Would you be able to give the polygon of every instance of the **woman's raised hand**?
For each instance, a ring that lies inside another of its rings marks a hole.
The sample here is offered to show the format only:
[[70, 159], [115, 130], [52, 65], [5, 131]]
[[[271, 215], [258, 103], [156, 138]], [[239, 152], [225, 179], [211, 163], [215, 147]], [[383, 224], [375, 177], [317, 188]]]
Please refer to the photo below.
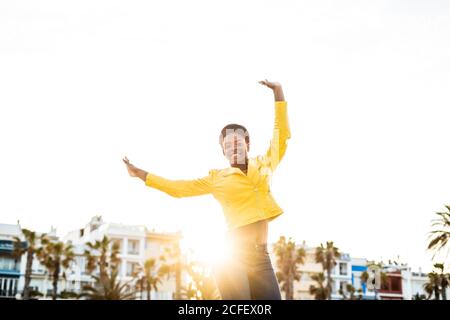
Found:
[[146, 181], [147, 175], [148, 174], [146, 171], [136, 167], [130, 163], [127, 157], [126, 157], [122, 159], [124, 160], [123, 161], [126, 165], [128, 172], [131, 177], [137, 177], [144, 181]]
[[126, 157], [122, 159], [124, 160], [123, 161], [126, 165], [128, 172], [131, 177], [137, 177], [137, 168], [129, 162], [128, 158]]
[[273, 90], [274, 89], [278, 87], [278, 88], [282, 86], [281, 85], [279, 82], [271, 82], [266, 79], [265, 80], [259, 81], [259, 83], [268, 87]]
[[283, 90], [280, 83], [278, 82], [271, 82], [266, 79], [258, 82], [263, 85], [268, 87], [273, 90], [275, 101], [283, 101], [285, 100]]

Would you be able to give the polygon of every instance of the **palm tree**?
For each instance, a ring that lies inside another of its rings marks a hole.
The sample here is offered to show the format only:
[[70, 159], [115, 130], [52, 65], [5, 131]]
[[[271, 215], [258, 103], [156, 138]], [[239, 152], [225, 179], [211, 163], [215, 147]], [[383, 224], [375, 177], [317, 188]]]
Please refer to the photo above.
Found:
[[428, 295], [427, 299], [430, 299], [434, 293], [435, 299], [436, 300], [440, 300], [440, 295], [441, 291], [440, 286], [440, 282], [441, 280], [439, 274], [433, 271], [433, 272], [428, 273], [428, 282], [424, 284], [424, 289], [425, 291]]
[[119, 269], [117, 268], [112, 270], [111, 269], [111, 273], [101, 279], [97, 276], [92, 275], [98, 285], [97, 286], [87, 285], [83, 286], [83, 291], [80, 297], [85, 297], [90, 300], [135, 300], [135, 292], [130, 290], [130, 285], [131, 281], [123, 282], [119, 281], [118, 277]]
[[277, 258], [276, 262], [279, 271], [276, 272], [277, 278], [281, 285], [281, 290], [285, 292], [286, 300], [293, 300], [294, 292], [294, 281], [300, 281], [301, 274], [298, 268], [299, 265], [304, 264], [306, 255], [305, 249], [302, 247], [297, 249], [295, 242], [290, 239], [286, 242], [286, 238], [282, 235], [274, 245], [274, 251]]
[[142, 298], [142, 291], [146, 289], [147, 296], [147, 300], [151, 300], [151, 290], [158, 291], [158, 285], [161, 284], [161, 273], [156, 268], [156, 259], [150, 258], [144, 262], [144, 266], [139, 266], [139, 267], [136, 273], [138, 276], [137, 284], [138, 282], [138, 288], [141, 292], [141, 300]]
[[438, 218], [432, 220], [432, 228], [435, 228], [430, 233], [429, 238], [431, 239], [428, 245], [428, 250], [434, 251], [433, 258], [434, 260], [435, 255], [442, 250], [448, 246], [448, 242], [450, 238], [450, 205], [445, 205], [445, 206], [449, 212], [437, 212]]
[[13, 255], [18, 259], [26, 253], [25, 284], [24, 282], [23, 297], [24, 300], [28, 300], [31, 296], [30, 284], [31, 280], [32, 266], [35, 255], [38, 251], [39, 247], [38, 241], [40, 237], [37, 236], [36, 232], [31, 231], [27, 229], [22, 229], [22, 233], [25, 239], [25, 243], [18, 237], [14, 237], [14, 248]]
[[101, 240], [97, 240], [94, 242], [89, 242], [85, 245], [89, 248], [85, 250], [85, 255], [87, 258], [86, 272], [94, 279], [94, 285], [84, 285], [80, 296], [92, 300], [129, 300], [135, 298], [135, 292], [130, 290], [131, 284], [131, 280], [126, 282], [121, 282], [118, 277], [121, 259], [119, 257], [119, 243], [113, 242], [105, 236]]
[[[353, 285], [348, 283], [345, 287], [345, 290], [341, 289], [339, 289], [339, 294], [342, 295], [344, 301], [345, 300], [361, 300], [362, 298], [362, 289], [358, 289], [357, 291]], [[358, 296], [355, 295], [356, 291], [358, 294]], [[351, 294], [349, 295], [351, 296], [347, 296], [347, 293]]]
[[361, 288], [360, 287], [357, 291], [358, 295], [357, 298], [358, 300], [362, 300], [363, 296], [363, 293]]
[[447, 300], [447, 298], [446, 291], [450, 284], [450, 274], [446, 273], [444, 273], [444, 264], [436, 263], [438, 264], [434, 264], [434, 267], [440, 271], [438, 275], [439, 276], [440, 288], [441, 288], [442, 300]]
[[213, 277], [210, 272], [209, 268], [208, 268], [203, 264], [196, 262], [191, 262], [187, 267], [187, 271], [194, 283], [189, 283], [188, 287], [185, 291], [188, 300], [194, 298], [198, 300], [220, 300], [220, 294], [217, 287]]
[[324, 284], [325, 280], [325, 276], [323, 272], [320, 273], [312, 274], [311, 279], [317, 282], [317, 286], [311, 285], [310, 285], [309, 289], [309, 293], [313, 295], [316, 300], [323, 300], [328, 299], [329, 294], [328, 293], [328, 289], [326, 285]]
[[336, 264], [336, 259], [340, 258], [340, 253], [338, 248], [334, 246], [334, 242], [330, 241], [326, 243], [326, 247], [323, 246], [323, 244], [316, 248], [315, 257], [316, 262], [322, 264], [323, 268], [327, 274], [327, 292], [328, 296], [327, 299], [330, 300], [332, 291], [332, 282], [331, 273]]
[[[135, 290], [140, 293], [139, 298], [140, 296], [140, 300], [143, 300], [143, 293], [146, 288], [145, 283], [145, 277], [142, 273], [142, 271], [138, 272], [137, 271], [134, 275], [133, 273], [133, 277], [137, 277], [137, 280], [135, 286]], [[148, 297], [147, 298], [148, 300]]]
[[181, 298], [186, 300], [190, 300], [197, 299], [198, 295], [198, 291], [193, 282], [190, 282], [185, 288], [184, 285], [181, 289]]
[[197, 288], [200, 293], [200, 299], [205, 300], [220, 300], [221, 298], [220, 294], [217, 287], [213, 277], [211, 275], [207, 275], [203, 273], [200, 278], [202, 280], [198, 281], [197, 279], [196, 284]]
[[[52, 299], [56, 301], [58, 289], [58, 283], [60, 276], [61, 271], [68, 268], [70, 264], [74, 259], [73, 248], [71, 244], [65, 244], [62, 242], [54, 242], [45, 237], [42, 240], [43, 247], [42, 250], [39, 250], [37, 255], [41, 263], [47, 270], [49, 274], [52, 278]], [[65, 278], [65, 273], [63, 273], [63, 277]]]
[[175, 243], [170, 247], [164, 248], [164, 254], [159, 258], [163, 263], [160, 268], [160, 272], [161, 276], [166, 276], [166, 278], [175, 277], [175, 291], [174, 300], [181, 300], [181, 274], [187, 267], [182, 261], [182, 255], [179, 243]]

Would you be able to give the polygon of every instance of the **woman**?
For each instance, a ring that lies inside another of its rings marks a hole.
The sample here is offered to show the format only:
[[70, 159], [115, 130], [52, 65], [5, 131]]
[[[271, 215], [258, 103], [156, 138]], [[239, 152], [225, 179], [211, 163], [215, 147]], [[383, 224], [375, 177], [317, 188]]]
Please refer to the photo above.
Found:
[[212, 194], [222, 205], [228, 227], [227, 238], [232, 246], [230, 262], [222, 265], [218, 264], [214, 266], [214, 276], [223, 300], [239, 300], [243, 299], [262, 300], [281, 300], [280, 291], [267, 248], [268, 222], [274, 219], [283, 213], [282, 209], [278, 206], [270, 192], [270, 178], [285, 153], [290, 133], [287, 112], [287, 105], [280, 83], [264, 80], [259, 83], [273, 90], [275, 101], [275, 120], [272, 140], [266, 154], [255, 157], [248, 157], [250, 142], [249, 133], [244, 126], [236, 124], [229, 124], [222, 129], [219, 140], [224, 155], [230, 163], [230, 167], [222, 169], [211, 169], [207, 176], [192, 180], [170, 180], [145, 171], [132, 165], [126, 157], [123, 159], [131, 177], [138, 177], [144, 181], [146, 186], [157, 189], [177, 198], [207, 194]]

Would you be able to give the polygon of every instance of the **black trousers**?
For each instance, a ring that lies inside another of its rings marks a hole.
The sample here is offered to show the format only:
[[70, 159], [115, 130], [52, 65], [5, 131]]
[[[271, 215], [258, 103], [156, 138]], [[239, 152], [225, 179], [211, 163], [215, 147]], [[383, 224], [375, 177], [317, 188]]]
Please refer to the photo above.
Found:
[[231, 257], [225, 261], [219, 262], [213, 265], [213, 272], [216, 283], [223, 300], [281, 300], [281, 296], [279, 286], [271, 261], [266, 244], [257, 244], [233, 247]]

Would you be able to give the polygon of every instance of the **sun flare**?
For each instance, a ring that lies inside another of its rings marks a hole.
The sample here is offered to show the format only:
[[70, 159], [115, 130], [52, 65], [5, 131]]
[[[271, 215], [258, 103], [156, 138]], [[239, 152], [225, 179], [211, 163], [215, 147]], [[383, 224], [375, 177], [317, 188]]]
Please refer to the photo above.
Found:
[[206, 229], [196, 232], [196, 230], [186, 230], [181, 244], [183, 249], [190, 252], [190, 259], [193, 260], [210, 265], [223, 262], [229, 259], [230, 253], [230, 248], [228, 243], [226, 242], [224, 230], [218, 227]]

